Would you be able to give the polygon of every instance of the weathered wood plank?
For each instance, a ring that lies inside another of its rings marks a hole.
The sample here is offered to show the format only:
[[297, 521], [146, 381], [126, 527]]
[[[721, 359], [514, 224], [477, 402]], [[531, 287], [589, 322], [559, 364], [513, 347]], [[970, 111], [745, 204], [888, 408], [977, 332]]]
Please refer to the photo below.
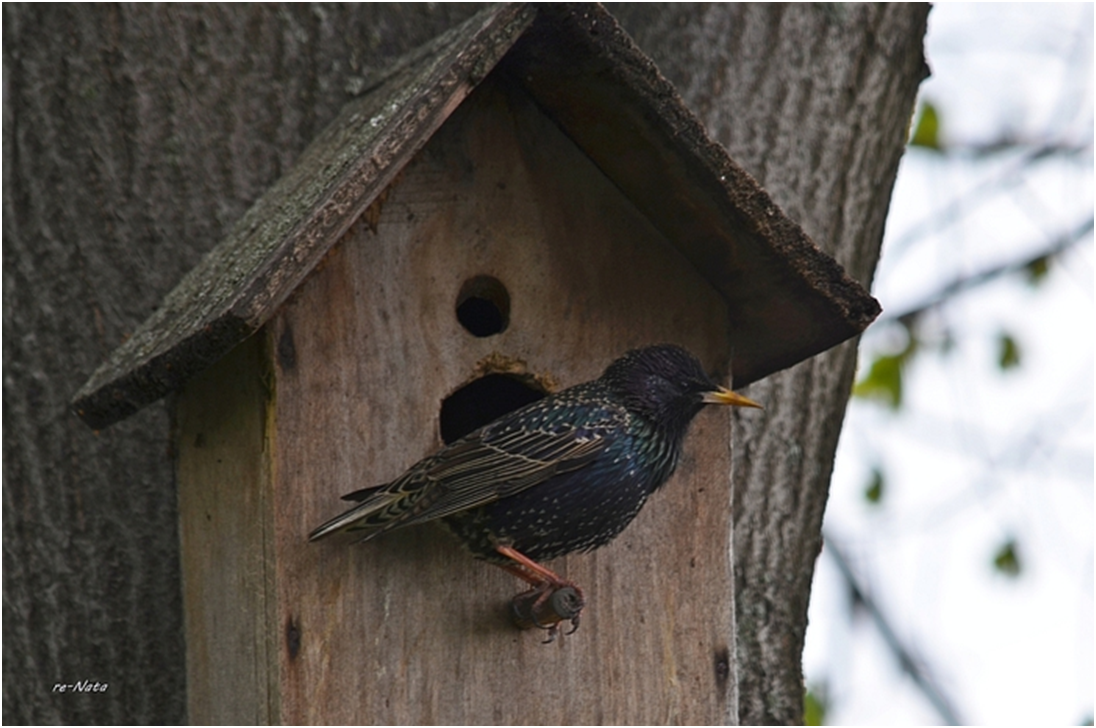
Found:
[[277, 653], [281, 640], [271, 627], [277, 615], [271, 558], [273, 517], [270, 496], [269, 450], [266, 436], [268, 393], [264, 380], [264, 347], [261, 337], [254, 337], [190, 382], [180, 396], [176, 419], [180, 525], [187, 666], [188, 721], [197, 724], [266, 724], [279, 722], [277, 691]]
[[[306, 723], [719, 723], [730, 719], [732, 620], [730, 529], [730, 420], [725, 412], [703, 412], [689, 438], [680, 471], [616, 542], [594, 554], [571, 556], [554, 565], [585, 587], [589, 603], [579, 632], [543, 646], [541, 633], [517, 632], [504, 615], [509, 598], [522, 588], [511, 575], [473, 560], [442, 530], [429, 525], [395, 532], [362, 546], [336, 540], [307, 543], [309, 530], [341, 508], [340, 494], [390, 479], [440, 445], [437, 418], [442, 400], [489, 361], [505, 358], [562, 387], [595, 377], [613, 357], [638, 344], [681, 341], [717, 370], [728, 363], [727, 314], [723, 301], [632, 205], [521, 92], [487, 82], [444, 126], [388, 194], [376, 232], [357, 224], [270, 325], [277, 352], [274, 485], [278, 612], [273, 629], [294, 625], [300, 649], [279, 648], [283, 721]], [[500, 335], [477, 339], [460, 327], [453, 310], [463, 281], [478, 274], [494, 275], [508, 287], [512, 301], [510, 326]]]

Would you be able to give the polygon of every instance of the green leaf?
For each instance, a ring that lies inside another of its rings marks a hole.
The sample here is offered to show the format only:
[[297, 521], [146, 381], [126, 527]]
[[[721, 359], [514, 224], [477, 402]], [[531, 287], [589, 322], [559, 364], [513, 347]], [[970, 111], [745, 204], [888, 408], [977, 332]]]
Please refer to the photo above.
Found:
[[872, 504], [879, 504], [883, 495], [884, 487], [884, 476], [882, 471], [878, 468], [873, 468], [872, 475], [864, 494], [867, 501]]
[[1049, 266], [1050, 260], [1049, 256], [1041, 256], [1028, 262], [1025, 266], [1025, 272], [1027, 276], [1027, 281], [1030, 285], [1035, 286], [1043, 282], [1049, 271]]
[[1018, 577], [1021, 571], [1021, 564], [1018, 553], [1018, 546], [1015, 539], [1008, 539], [998, 550], [994, 558], [994, 568], [1001, 573], [1012, 578]]
[[820, 726], [825, 725], [825, 720], [828, 704], [823, 692], [819, 690], [809, 689], [805, 692], [804, 699], [804, 724], [808, 726]]
[[937, 151], [942, 149], [939, 138], [940, 123], [937, 109], [930, 101], [924, 101], [910, 141], [910, 146], [920, 147]]
[[998, 365], [1001, 370], [1006, 371], [1020, 365], [1020, 349], [1016, 339], [1006, 332], [1002, 332], [998, 338]]
[[900, 407], [902, 400], [902, 370], [906, 352], [899, 354], [878, 356], [871, 365], [866, 376], [856, 383], [853, 388], [853, 396], [880, 400], [896, 410]]

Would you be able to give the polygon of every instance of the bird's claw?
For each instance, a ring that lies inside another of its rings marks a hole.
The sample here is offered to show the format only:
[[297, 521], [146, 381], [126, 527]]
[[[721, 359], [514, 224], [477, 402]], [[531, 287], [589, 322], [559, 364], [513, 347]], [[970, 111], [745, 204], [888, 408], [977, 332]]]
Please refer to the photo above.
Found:
[[[547, 630], [547, 638], [541, 642], [544, 644], [550, 644], [554, 642], [560, 633], [560, 625], [563, 620], [547, 625], [543, 625], [534, 619], [534, 623], [536, 627]], [[570, 619], [571, 629], [563, 634], [570, 635], [575, 633], [579, 627], [580, 615], [578, 613]]]
[[542, 644], [549, 644], [553, 643], [556, 639], [559, 633], [558, 623], [546, 628], [548, 632], [546, 639], [542, 641]]
[[571, 625], [571, 629], [565, 634], [569, 635], [576, 632], [579, 626], [580, 618], [580, 614], [576, 614], [570, 621]]

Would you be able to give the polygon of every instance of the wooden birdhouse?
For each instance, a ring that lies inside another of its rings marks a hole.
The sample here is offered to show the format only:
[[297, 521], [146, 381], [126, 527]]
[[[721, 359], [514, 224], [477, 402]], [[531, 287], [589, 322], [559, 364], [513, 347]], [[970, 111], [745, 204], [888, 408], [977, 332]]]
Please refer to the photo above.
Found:
[[363, 545], [337, 540], [309, 543], [309, 531], [344, 508], [343, 493], [392, 480], [426, 455], [486, 422], [549, 392], [597, 377], [612, 359], [639, 345], [673, 341], [691, 350], [723, 382], [742, 386], [860, 333], [879, 311], [876, 302], [842, 272], [705, 133], [666, 80], [600, 7], [494, 5], [398, 62], [339, 116], [75, 396], [74, 409], [91, 427], [102, 428], [173, 391], [176, 398], [178, 481], [190, 716], [194, 723], [717, 723], [727, 718], [732, 685], [731, 420], [727, 410], [702, 412], [692, 427], [678, 471], [618, 539], [598, 552], [559, 559], [552, 566], [584, 586], [589, 601], [580, 631], [546, 646], [539, 631], [518, 631], [507, 617], [508, 601], [521, 587], [512, 576], [470, 558], [447, 533], [429, 524], [392, 532]]

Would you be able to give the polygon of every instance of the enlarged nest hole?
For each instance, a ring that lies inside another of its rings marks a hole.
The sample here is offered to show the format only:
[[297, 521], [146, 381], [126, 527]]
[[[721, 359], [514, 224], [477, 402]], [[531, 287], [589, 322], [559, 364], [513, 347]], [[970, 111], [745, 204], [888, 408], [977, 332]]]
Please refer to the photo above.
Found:
[[533, 377], [501, 373], [489, 373], [470, 382], [454, 392], [442, 402], [440, 417], [441, 436], [445, 444], [449, 444], [508, 413], [543, 398], [547, 393]]
[[502, 333], [509, 326], [510, 306], [510, 295], [503, 283], [493, 276], [479, 275], [465, 281], [458, 296], [456, 304], [456, 316], [461, 325], [474, 336], [482, 338]]

